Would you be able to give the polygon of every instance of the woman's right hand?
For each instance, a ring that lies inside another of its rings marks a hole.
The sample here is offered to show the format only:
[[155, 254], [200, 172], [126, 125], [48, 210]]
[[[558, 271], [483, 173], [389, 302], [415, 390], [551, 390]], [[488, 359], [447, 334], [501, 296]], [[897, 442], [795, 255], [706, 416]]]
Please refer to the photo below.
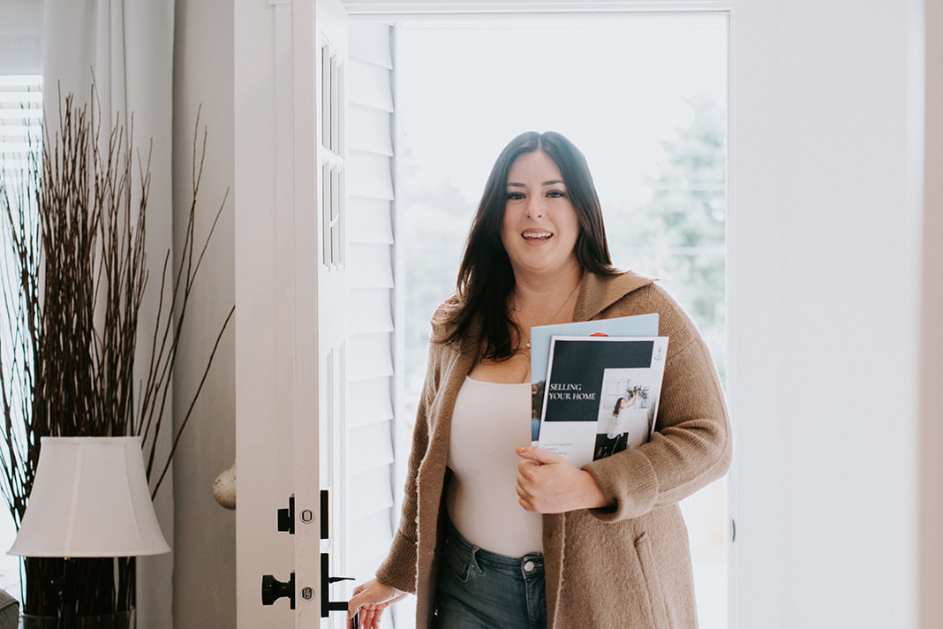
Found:
[[[381, 583], [374, 578], [354, 588], [353, 595], [348, 604], [348, 622], [352, 629], [379, 629], [382, 612], [391, 604], [405, 597], [407, 593]], [[352, 618], [359, 612], [360, 627], [352, 627]]]

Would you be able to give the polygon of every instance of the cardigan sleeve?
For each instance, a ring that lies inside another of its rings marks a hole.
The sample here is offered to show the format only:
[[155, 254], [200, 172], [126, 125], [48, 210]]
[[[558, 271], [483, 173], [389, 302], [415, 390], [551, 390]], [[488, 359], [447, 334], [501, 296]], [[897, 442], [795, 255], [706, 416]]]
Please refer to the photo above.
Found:
[[420, 465], [426, 454], [429, 442], [429, 412], [437, 390], [439, 372], [436, 347], [433, 343], [430, 347], [427, 372], [418, 408], [413, 434], [401, 515], [399, 526], [394, 535], [388, 556], [377, 570], [376, 577], [382, 583], [402, 591], [415, 593], [417, 573], [417, 541], [418, 495], [417, 478]]
[[[731, 429], [720, 383], [707, 346], [686, 314], [663, 289], [654, 286], [638, 291], [647, 294], [660, 318], [661, 335], [669, 335], [669, 346], [655, 430], [649, 443], [587, 464], [582, 468], [591, 474], [611, 506], [589, 511], [601, 520], [613, 522], [641, 516], [656, 508], [678, 502], [723, 475], [729, 467], [732, 450]], [[617, 309], [606, 316], [620, 316]]]

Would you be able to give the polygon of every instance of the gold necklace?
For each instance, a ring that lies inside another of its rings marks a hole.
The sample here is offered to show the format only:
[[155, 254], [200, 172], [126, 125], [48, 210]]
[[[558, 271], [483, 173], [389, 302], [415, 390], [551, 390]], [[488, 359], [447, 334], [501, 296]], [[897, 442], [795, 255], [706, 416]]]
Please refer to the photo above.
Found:
[[[552, 324], [557, 317], [576, 292], [582, 281], [578, 281], [557, 310], [550, 318], [547, 325]], [[525, 347], [529, 351], [531, 347], [530, 336], [528, 332]], [[518, 311], [515, 307], [514, 311]]]

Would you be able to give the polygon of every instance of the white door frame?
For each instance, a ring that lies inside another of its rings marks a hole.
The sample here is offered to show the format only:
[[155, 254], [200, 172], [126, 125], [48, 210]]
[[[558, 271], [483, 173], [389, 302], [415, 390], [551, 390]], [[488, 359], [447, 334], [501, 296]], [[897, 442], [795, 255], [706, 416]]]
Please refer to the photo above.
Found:
[[[498, 2], [464, 2], [452, 0], [346, 0], [345, 5], [351, 20], [452, 19], [497, 14], [512, 17], [569, 14], [704, 12], [722, 12], [730, 15], [731, 23], [729, 34], [731, 42], [728, 121], [728, 187], [726, 217], [727, 229], [726, 249], [727, 263], [727, 399], [734, 422], [743, 408], [751, 408], [764, 400], [754, 394], [745, 400], [739, 393], [751, 387], [738, 386], [742, 375], [737, 365], [752, 363], [736, 352], [750, 350], [756, 346], [738, 343], [736, 321], [740, 301], [737, 297], [743, 289], [737, 269], [745, 262], [736, 244], [737, 202], [740, 181], [734, 156], [738, 141], [734, 119], [737, 100], [764, 97], [772, 92], [765, 88], [776, 78], [763, 67], [765, 57], [735, 56], [735, 42], [745, 31], [756, 34], [748, 43], [761, 48], [765, 31], [758, 26], [769, 11], [768, 5], [752, 12], [740, 10], [747, 1], [723, 0], [613, 0], [600, 2], [575, 0], [548, 2], [543, 0]], [[739, 548], [742, 544], [728, 544], [728, 628], [737, 629], [739, 607], [749, 599], [749, 608], [764, 611], [781, 601], [776, 591], [750, 592], [743, 598], [738, 597], [739, 563], [752, 555], [754, 550]], [[728, 516], [732, 522], [745, 516], [748, 521], [758, 520], [755, 526], [763, 527], [767, 534], [762, 543], [776, 549], [775, 536], [779, 530], [775, 515], [758, 508], [748, 515], [739, 511], [737, 486], [739, 453], [735, 453], [732, 469], [728, 477]], [[750, 578], [756, 582], [756, 571], [768, 572], [768, 564], [751, 560]], [[753, 190], [761, 195], [772, 174], [754, 180]], [[769, 476], [779, 477], [779, 469], [769, 463], [763, 466]], [[737, 75], [749, 75], [754, 84], [737, 83]], [[774, 146], [756, 147], [751, 145], [768, 155]], [[757, 626], [745, 620], [743, 627]], [[754, 288], [752, 284], [746, 287], [746, 295]], [[754, 504], [760, 508], [765, 502], [761, 500]], [[734, 527], [728, 523], [728, 532]]]

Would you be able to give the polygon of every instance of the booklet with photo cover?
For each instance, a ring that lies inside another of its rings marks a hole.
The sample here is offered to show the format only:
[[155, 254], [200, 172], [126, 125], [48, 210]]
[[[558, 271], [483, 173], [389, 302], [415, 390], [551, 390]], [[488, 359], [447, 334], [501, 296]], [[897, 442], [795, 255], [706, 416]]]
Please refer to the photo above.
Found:
[[565, 458], [578, 467], [590, 462], [642, 444], [649, 440], [657, 412], [668, 344], [668, 337], [566, 336], [553, 335], [551, 339], [546, 371], [547, 376], [542, 388], [538, 445]]
[[531, 365], [532, 389], [532, 445], [537, 445], [539, 433], [548, 361], [550, 350], [550, 341], [552, 336], [588, 336], [595, 335], [641, 337], [658, 337], [659, 314], [654, 313], [633, 316], [541, 326], [531, 327]]

